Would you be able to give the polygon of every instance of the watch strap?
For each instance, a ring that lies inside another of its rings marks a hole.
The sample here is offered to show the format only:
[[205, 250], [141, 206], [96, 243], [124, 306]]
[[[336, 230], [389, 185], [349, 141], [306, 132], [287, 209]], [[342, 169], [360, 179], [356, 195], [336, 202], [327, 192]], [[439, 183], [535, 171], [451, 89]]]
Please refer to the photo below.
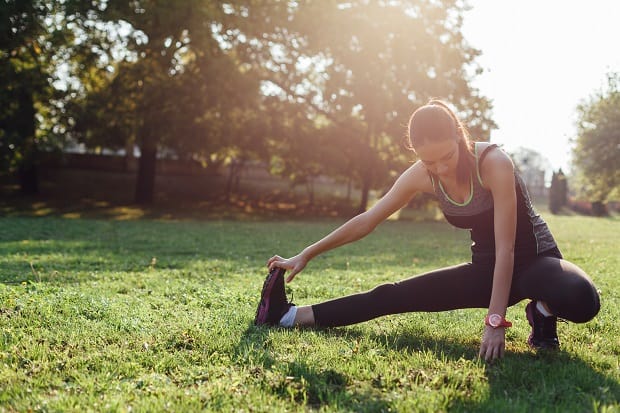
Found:
[[[490, 314], [485, 317], [484, 321], [485, 325], [495, 328], [503, 327], [505, 328], [512, 327], [512, 322], [511, 322], [507, 320], [503, 316], [496, 314]], [[496, 325], [491, 324], [490, 320], [493, 316], [500, 319], [501, 321]]]

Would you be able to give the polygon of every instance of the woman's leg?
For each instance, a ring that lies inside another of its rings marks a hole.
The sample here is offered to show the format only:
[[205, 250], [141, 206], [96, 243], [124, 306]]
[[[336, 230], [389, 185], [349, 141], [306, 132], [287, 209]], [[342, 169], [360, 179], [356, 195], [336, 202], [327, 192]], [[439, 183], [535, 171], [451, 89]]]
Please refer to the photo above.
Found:
[[[383, 315], [419, 311], [445, 311], [460, 308], [488, 308], [492, 286], [492, 267], [470, 263], [442, 269], [410, 278], [400, 282], [383, 284], [367, 292], [344, 297], [306, 307], [301, 307], [296, 322], [303, 325], [340, 326], [353, 324], [369, 320]], [[553, 314], [573, 322], [587, 322], [597, 314], [600, 308], [600, 300], [595, 286], [585, 272], [574, 264], [562, 259], [547, 256], [538, 258], [524, 269], [517, 269], [514, 274], [509, 305], [513, 305], [526, 298], [544, 302]]]
[[575, 322], [586, 322], [592, 319], [598, 312], [600, 308], [600, 302], [598, 293], [593, 283], [586, 273], [579, 267], [561, 258], [547, 256], [537, 258], [532, 264], [515, 272], [511, 291], [510, 306], [525, 298], [544, 302], [551, 313], [559, 317]]
[[398, 282], [383, 284], [367, 292], [343, 297], [307, 307], [299, 307], [295, 323], [302, 325], [316, 325], [330, 327], [349, 325], [369, 320], [383, 315], [419, 311], [433, 312], [451, 310], [459, 308], [483, 308], [488, 306], [492, 287], [492, 267], [468, 263], [433, 271]]

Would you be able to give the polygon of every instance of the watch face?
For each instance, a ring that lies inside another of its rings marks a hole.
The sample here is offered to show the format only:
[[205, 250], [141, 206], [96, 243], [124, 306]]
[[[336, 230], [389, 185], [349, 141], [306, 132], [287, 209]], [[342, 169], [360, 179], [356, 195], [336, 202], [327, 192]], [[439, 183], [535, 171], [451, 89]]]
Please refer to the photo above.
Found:
[[500, 315], [496, 314], [492, 314], [489, 318], [489, 324], [493, 327], [498, 327], [500, 326], [502, 322], [502, 318]]

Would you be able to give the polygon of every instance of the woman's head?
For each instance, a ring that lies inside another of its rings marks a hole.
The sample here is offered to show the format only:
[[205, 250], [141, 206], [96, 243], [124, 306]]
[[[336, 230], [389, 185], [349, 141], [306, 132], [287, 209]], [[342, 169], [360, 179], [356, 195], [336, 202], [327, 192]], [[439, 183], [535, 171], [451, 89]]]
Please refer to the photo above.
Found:
[[410, 118], [408, 131], [410, 146], [422, 161], [431, 174], [442, 176], [455, 174], [458, 182], [467, 182], [475, 165], [475, 159], [473, 153], [473, 147], [470, 141], [468, 132], [454, 113], [445, 103], [439, 100], [431, 100], [429, 103], [417, 109]]

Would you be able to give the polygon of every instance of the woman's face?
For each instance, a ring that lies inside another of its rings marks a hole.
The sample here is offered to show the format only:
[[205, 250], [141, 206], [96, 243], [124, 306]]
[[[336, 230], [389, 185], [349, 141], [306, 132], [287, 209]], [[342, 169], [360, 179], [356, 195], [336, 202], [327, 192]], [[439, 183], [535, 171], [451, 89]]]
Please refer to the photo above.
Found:
[[416, 153], [428, 171], [437, 176], [444, 178], [456, 176], [456, 172], [459, 156], [459, 149], [456, 140], [452, 139], [445, 139], [437, 142], [426, 142], [415, 149]]

